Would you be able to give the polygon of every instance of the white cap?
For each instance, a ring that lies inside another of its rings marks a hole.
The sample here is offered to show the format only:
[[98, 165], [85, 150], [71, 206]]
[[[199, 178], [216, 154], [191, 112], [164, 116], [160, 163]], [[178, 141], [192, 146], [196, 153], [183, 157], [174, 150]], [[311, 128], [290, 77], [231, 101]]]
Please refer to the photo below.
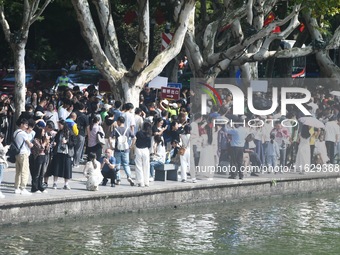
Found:
[[106, 110], [109, 110], [111, 107], [112, 106], [108, 104], [104, 104], [103, 108]]
[[36, 117], [43, 117], [45, 114], [43, 112], [39, 111], [38, 110], [35, 114]]

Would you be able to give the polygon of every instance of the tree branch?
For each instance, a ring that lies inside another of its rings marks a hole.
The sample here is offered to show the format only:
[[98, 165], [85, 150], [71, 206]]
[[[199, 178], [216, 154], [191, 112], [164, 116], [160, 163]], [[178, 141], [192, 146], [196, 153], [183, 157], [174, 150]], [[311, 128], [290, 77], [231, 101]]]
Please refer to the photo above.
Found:
[[101, 70], [103, 75], [108, 81], [110, 84], [114, 84], [120, 79], [121, 79], [124, 74], [123, 72], [118, 72], [112, 65], [106, 56], [101, 46], [96, 28], [89, 8], [89, 4], [87, 0], [72, 0], [72, 3], [76, 12], [79, 23], [81, 28], [82, 34], [92, 54], [95, 63], [99, 70]]
[[147, 66], [148, 62], [149, 45], [150, 39], [150, 29], [149, 6], [149, 1], [147, 0], [138, 0], [138, 7], [139, 13], [138, 17], [139, 21], [139, 30], [138, 43], [137, 52], [130, 72], [134, 73], [138, 73], [140, 72]]
[[243, 56], [232, 62], [232, 65], [238, 66], [250, 62], [263, 61], [270, 58], [292, 58], [306, 56], [316, 52], [311, 46], [307, 46], [309, 47], [301, 48], [294, 48], [277, 51], [266, 51], [262, 54], [254, 53], [247, 53], [243, 55]]
[[[199, 47], [195, 41], [195, 12], [193, 11], [189, 17], [187, 33], [186, 34], [184, 42], [186, 53], [190, 62], [191, 69], [195, 72], [196, 71], [194, 70], [199, 70], [203, 64], [203, 58]], [[197, 75], [194, 73], [195, 77]]]
[[[317, 50], [319, 51], [315, 54], [317, 62], [320, 67], [320, 68], [324, 74], [328, 77], [334, 78], [335, 81], [339, 83], [340, 77], [340, 69], [330, 58], [327, 50], [322, 48]], [[317, 22], [315, 18], [312, 18], [310, 12], [305, 12], [303, 15], [305, 19], [306, 23], [307, 26], [312, 38], [312, 40], [316, 41], [323, 42], [323, 38], [321, 33], [320, 32], [317, 28], [319, 27]], [[337, 32], [338, 34], [338, 28], [332, 39], [338, 37]]]
[[248, 0], [246, 7], [247, 17], [247, 21], [251, 26], [253, 22], [253, 10], [252, 12], [253, 4], [253, 0]]
[[175, 30], [172, 40], [169, 45], [165, 50], [155, 57], [155, 58], [142, 72], [139, 77], [142, 81], [148, 82], [153, 78], [172, 60], [173, 56], [178, 55], [182, 47], [183, 42], [188, 28], [188, 22], [195, 9], [195, 0], [183, 0], [175, 9], [175, 17], [177, 17], [176, 22], [178, 25]]
[[327, 51], [329, 49], [338, 49], [340, 46], [340, 26], [338, 26], [338, 27], [335, 31], [331, 39], [326, 47]]
[[38, 10], [40, 0], [38, 1], [37, 2], [36, 6], [33, 11], [34, 14], [30, 21], [30, 25], [34, 23], [42, 14], [45, 10], [47, 6], [51, 3], [52, 0], [45, 0], [45, 1], [40, 9]]
[[5, 38], [8, 43], [10, 43], [10, 37], [11, 35], [10, 26], [5, 16], [3, 3], [1, 6], [0, 4], [0, 21], [2, 28], [4, 32]]
[[24, 0], [24, 4], [23, 17], [22, 22], [21, 29], [26, 30], [29, 28], [30, 21], [32, 13], [31, 15], [31, 13], [32, 11], [29, 0]]
[[217, 31], [217, 29], [233, 23], [235, 20], [239, 20], [247, 15], [245, 4], [243, 6], [236, 10], [232, 10], [226, 14], [222, 21], [217, 20], [208, 24], [208, 25], [205, 31], [203, 39], [203, 46], [205, 47], [203, 52], [204, 59], [206, 59], [208, 64], [212, 63], [210, 58], [214, 53], [215, 39]]
[[110, 9], [110, 2], [107, 0], [92, 0], [92, 2], [95, 6], [99, 17], [101, 17], [99, 20], [102, 32], [104, 36], [104, 51], [111, 64], [118, 70], [121, 69], [126, 69], [121, 59], [118, 42], [115, 26], [113, 20]]
[[276, 26], [280, 26], [286, 23], [298, 14], [299, 10], [299, 6], [295, 6], [293, 11], [285, 18], [284, 19], [275, 21], [271, 23], [266, 27], [261, 30], [257, 33], [244, 40], [240, 43], [230, 48], [226, 51], [221, 53], [215, 54], [211, 56], [211, 63], [215, 63], [218, 64], [214, 67], [214, 71], [216, 68], [216, 71], [220, 70], [224, 70], [227, 68], [231, 61], [242, 56], [244, 54], [247, 47], [256, 41], [261, 39], [272, 33], [272, 31]]

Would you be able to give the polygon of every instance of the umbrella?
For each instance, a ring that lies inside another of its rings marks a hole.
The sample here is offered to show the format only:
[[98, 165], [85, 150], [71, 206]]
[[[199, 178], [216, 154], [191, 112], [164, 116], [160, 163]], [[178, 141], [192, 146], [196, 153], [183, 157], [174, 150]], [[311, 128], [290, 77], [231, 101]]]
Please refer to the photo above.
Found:
[[299, 121], [303, 124], [311, 127], [320, 128], [325, 128], [325, 125], [319, 120], [313, 117], [303, 117], [299, 118]]
[[335, 96], [340, 96], [340, 91], [332, 91], [329, 93]]

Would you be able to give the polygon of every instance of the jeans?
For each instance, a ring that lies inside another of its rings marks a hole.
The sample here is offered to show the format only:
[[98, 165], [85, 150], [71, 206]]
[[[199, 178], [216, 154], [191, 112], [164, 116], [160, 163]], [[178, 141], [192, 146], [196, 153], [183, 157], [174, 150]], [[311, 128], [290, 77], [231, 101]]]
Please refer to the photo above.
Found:
[[241, 167], [243, 164], [243, 152], [244, 148], [242, 147], [232, 147], [231, 154], [232, 166], [234, 166], [236, 171], [232, 171], [230, 175], [231, 175], [232, 178], [236, 178], [237, 174], [238, 174], [240, 179], [242, 179], [244, 175], [243, 172], [242, 170], [241, 172]]
[[329, 141], [324, 142], [326, 143], [327, 154], [330, 160], [330, 163], [333, 164], [334, 164], [335, 154], [335, 142]]
[[3, 174], [5, 169], [5, 164], [4, 163], [0, 163], [0, 185], [1, 183], [3, 178]]
[[108, 171], [101, 171], [102, 174], [104, 178], [103, 180], [103, 184], [106, 184], [108, 181], [109, 178], [111, 180], [111, 184], [114, 184], [114, 182], [117, 178], [117, 176], [116, 169], [111, 169]]
[[269, 168], [275, 168], [277, 165], [277, 160], [275, 155], [267, 155], [267, 163]]
[[85, 137], [80, 135], [78, 135], [76, 139], [75, 147], [74, 148], [75, 152], [74, 157], [74, 165], [79, 165], [80, 161], [82, 158], [83, 150], [85, 142]]
[[[122, 165], [124, 170], [127, 177], [128, 178], [132, 177], [131, 176], [131, 173], [129, 163], [129, 152], [127, 152], [115, 151], [114, 156], [116, 160], [116, 168], [120, 170], [121, 163]], [[118, 170], [117, 175], [117, 180], [121, 180], [119, 171]]]
[[154, 177], [154, 171], [155, 167], [164, 165], [165, 164], [159, 161], [151, 161], [150, 164], [150, 177]]
[[264, 147], [261, 140], [254, 140], [256, 146], [256, 150], [255, 152], [258, 156], [260, 160], [260, 161], [262, 165], [265, 161], [265, 158]]
[[282, 166], [286, 166], [286, 148], [280, 148], [280, 165]]
[[43, 178], [45, 169], [46, 161], [46, 156], [44, 155], [40, 155], [35, 159], [33, 168], [31, 172], [32, 179], [32, 183], [31, 190], [33, 192], [39, 191], [37, 190], [44, 191], [46, 187], [43, 187]]

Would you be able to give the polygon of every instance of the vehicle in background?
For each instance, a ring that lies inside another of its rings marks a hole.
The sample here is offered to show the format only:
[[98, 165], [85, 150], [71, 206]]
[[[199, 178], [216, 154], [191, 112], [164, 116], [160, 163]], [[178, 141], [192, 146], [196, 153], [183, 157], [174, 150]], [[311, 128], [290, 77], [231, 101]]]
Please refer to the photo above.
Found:
[[[98, 88], [99, 81], [102, 79], [102, 76], [98, 70], [94, 70], [90, 69], [92, 70], [83, 70], [76, 72], [70, 73], [69, 72], [68, 77], [74, 82], [75, 86], [79, 86], [80, 90], [80, 91], [84, 91], [88, 86], [93, 85], [97, 88]], [[68, 86], [71, 88], [73, 88], [72, 84]]]
[[[27, 89], [27, 90], [32, 91], [49, 89], [53, 88], [54, 85], [57, 78], [60, 74], [60, 70], [26, 70], [26, 76], [25, 85]], [[0, 81], [0, 92], [8, 94], [13, 95], [15, 90], [15, 74], [14, 72], [10, 72], [4, 77]]]

